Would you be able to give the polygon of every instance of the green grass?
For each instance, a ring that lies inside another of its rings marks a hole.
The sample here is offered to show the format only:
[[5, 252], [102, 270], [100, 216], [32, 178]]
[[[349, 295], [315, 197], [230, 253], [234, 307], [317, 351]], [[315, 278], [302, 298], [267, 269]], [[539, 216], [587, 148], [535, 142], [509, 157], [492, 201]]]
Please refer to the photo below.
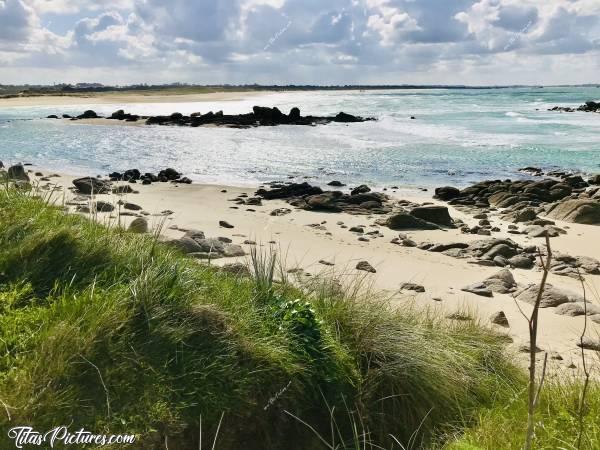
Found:
[[[61, 424], [105, 434], [137, 433], [137, 448], [198, 449], [201, 430], [205, 449], [210, 447], [219, 427], [217, 449], [394, 448], [428, 446], [466, 426], [468, 430], [458, 445], [486, 445], [486, 439], [498, 422], [520, 430], [523, 405], [513, 401], [524, 390], [524, 376], [504, 353], [504, 339], [470, 322], [450, 323], [426, 313], [394, 308], [384, 300], [368, 295], [358, 281], [352, 286], [341, 287], [329, 278], [304, 287], [271, 282], [276, 269], [267, 255], [255, 255], [257, 278], [240, 278], [190, 260], [165, 244], [156, 245], [153, 235], [135, 235], [116, 228], [109, 228], [49, 206], [31, 194], [0, 188], [0, 429], [24, 423], [42, 431]], [[497, 405], [509, 404], [520, 414], [499, 415]], [[10, 448], [4, 432], [0, 438], [0, 448]]]
[[[579, 422], [579, 403], [583, 384], [576, 380], [570, 380], [566, 377], [560, 382], [554, 380], [544, 386], [536, 419], [534, 448], [541, 450], [553, 450], [560, 449], [573, 450], [577, 449]], [[509, 400], [489, 409], [483, 409], [479, 414], [477, 425], [465, 430], [457, 430], [457, 437], [442, 448], [449, 450], [492, 450], [497, 449], [518, 450], [523, 447], [527, 423], [527, 393], [524, 391]], [[594, 382], [587, 396], [583, 433], [580, 449], [600, 449], [600, 387]]]

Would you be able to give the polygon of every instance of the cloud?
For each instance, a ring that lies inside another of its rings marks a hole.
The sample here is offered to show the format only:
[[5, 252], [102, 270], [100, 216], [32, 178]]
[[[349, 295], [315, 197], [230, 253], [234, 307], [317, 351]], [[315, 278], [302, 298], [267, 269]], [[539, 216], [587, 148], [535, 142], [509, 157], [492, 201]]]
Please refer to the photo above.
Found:
[[[396, 0], [178, 0], [166, 2], [161, 0], [0, 0], [0, 77], [17, 77], [18, 68], [28, 67], [30, 76], [49, 77], [62, 67], [64, 76], [78, 76], [80, 82], [97, 73], [104, 82], [121, 83], [126, 80], [167, 82], [178, 81], [236, 83], [348, 83], [457, 82], [484, 83], [497, 77], [490, 68], [505, 74], [504, 83], [516, 83], [532, 73], [532, 64], [545, 72], [552, 66], [552, 77], [563, 82], [597, 73], [600, 36], [600, 3], [596, 0]], [[578, 64], [583, 70], [576, 76], [567, 68], [556, 64], [584, 54], [586, 59]]]

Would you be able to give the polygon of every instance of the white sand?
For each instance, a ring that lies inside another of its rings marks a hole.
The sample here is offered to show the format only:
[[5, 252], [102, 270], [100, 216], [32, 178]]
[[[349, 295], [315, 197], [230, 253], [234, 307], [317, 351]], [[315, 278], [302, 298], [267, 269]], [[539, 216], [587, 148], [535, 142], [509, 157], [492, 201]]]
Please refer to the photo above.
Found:
[[[510, 328], [493, 327], [508, 334], [514, 341], [514, 349], [528, 342], [528, 328], [515, 300], [509, 295], [495, 294], [491, 299], [460, 291], [462, 287], [485, 279], [500, 269], [469, 264], [466, 259], [457, 259], [442, 254], [394, 245], [389, 241], [399, 234], [384, 227], [371, 228], [376, 217], [359, 216], [298, 210], [281, 201], [263, 201], [263, 206], [246, 206], [227, 201], [242, 193], [253, 196], [254, 189], [204, 185], [176, 185], [169, 183], [157, 183], [148, 186], [132, 185], [140, 193], [124, 195], [122, 199], [140, 205], [148, 212], [158, 216], [148, 216], [151, 226], [157, 227], [163, 219], [158, 213], [167, 209], [175, 212], [165, 220], [164, 235], [175, 238], [181, 237], [183, 232], [168, 228], [173, 226], [204, 231], [207, 237], [227, 236], [240, 245], [248, 238], [268, 248], [273, 240], [283, 255], [287, 268], [300, 267], [313, 274], [335, 271], [339, 274], [366, 274], [355, 270], [357, 261], [366, 260], [377, 269], [377, 274], [367, 275], [377, 289], [388, 291], [401, 308], [408, 298], [418, 306], [451, 312], [465, 308], [479, 317], [482, 323], [489, 324], [489, 315], [502, 309], [510, 321]], [[539, 348], [549, 352], [557, 351], [564, 361], [549, 361], [553, 373], [577, 373], [567, 367], [572, 362], [580, 368], [580, 351], [576, 343], [584, 323], [583, 317], [558, 316], [550, 309], [541, 309]], [[571, 255], [600, 257], [600, 227], [594, 226], [557, 223], [570, 228], [568, 234], [551, 240], [554, 249]], [[406, 234], [418, 243], [426, 241], [437, 243], [475, 240], [486, 237], [461, 234], [459, 230], [411, 231]], [[364, 225], [367, 231], [379, 229], [385, 237], [359, 243], [356, 235], [337, 225], [338, 220], [349, 226]], [[579, 282], [571, 278], [551, 274], [548, 281], [557, 287], [581, 293]], [[600, 275], [587, 275], [588, 299], [595, 304], [600, 304]], [[541, 271], [514, 269], [513, 274], [519, 284], [537, 283], [541, 278]], [[408, 292], [397, 292], [402, 282], [414, 282], [425, 286], [425, 293], [415, 295]], [[543, 240], [499, 232], [493, 237], [508, 237], [522, 244], [543, 244]], [[292, 214], [279, 217], [270, 216], [269, 212], [280, 207], [292, 208]], [[473, 224], [473, 219], [450, 207], [451, 216]], [[598, 337], [600, 326], [588, 320], [588, 336]], [[64, 176], [51, 181], [68, 187], [73, 177]], [[234, 225], [233, 229], [219, 228], [218, 220], [225, 220]], [[434, 201], [415, 193], [415, 198], [402, 198], [415, 201]], [[116, 203], [121, 197], [114, 195], [97, 196]], [[525, 365], [527, 356], [517, 352], [515, 358]], [[100, 214], [100, 220], [115, 223], [109, 214]], [[532, 310], [528, 304], [518, 303], [526, 314]], [[320, 264], [320, 260], [334, 262], [336, 266], [328, 267]], [[507, 224], [494, 219], [494, 224], [505, 230]], [[312, 228], [308, 224], [323, 224], [324, 229]], [[220, 259], [217, 264], [236, 261], [231, 259]], [[66, 197], [72, 197], [72, 193], [65, 189]], [[125, 217], [122, 222], [127, 223], [133, 218]], [[249, 252], [250, 245], [242, 245]]]
[[0, 98], [0, 107], [21, 106], [33, 107], [34, 106], [54, 106], [77, 105], [102, 104], [147, 103], [181, 103], [204, 102], [227, 101], [238, 101], [251, 97], [268, 95], [268, 92], [254, 91], [248, 91], [246, 92], [219, 92], [195, 94], [174, 94], [166, 93], [162, 94], [150, 93], [145, 94], [142, 92], [133, 94], [129, 93], [116, 93], [78, 94], [59, 96], [48, 95], [46, 96], [33, 96], [9, 98]]

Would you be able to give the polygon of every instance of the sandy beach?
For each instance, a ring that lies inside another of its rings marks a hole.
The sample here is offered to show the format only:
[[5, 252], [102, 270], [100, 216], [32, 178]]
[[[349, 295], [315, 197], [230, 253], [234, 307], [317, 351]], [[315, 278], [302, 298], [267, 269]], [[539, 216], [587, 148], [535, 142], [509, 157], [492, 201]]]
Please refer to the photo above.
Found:
[[124, 92], [124, 93], [113, 92], [90, 94], [48, 95], [15, 97], [11, 98], [0, 98], [0, 107], [11, 107], [56, 106], [102, 104], [145, 103], [184, 103], [230, 101], [236, 101], [255, 96], [263, 96], [268, 94], [268, 92], [260, 91], [242, 91], [238, 92], [210, 92], [194, 94], [185, 93], [183, 94], [143, 92], [137, 93]]
[[[518, 350], [528, 342], [528, 327], [522, 312], [527, 314], [532, 310], [529, 304], [514, 299], [512, 294], [494, 293], [492, 299], [462, 291], [463, 287], [479, 282], [499, 272], [500, 268], [475, 265], [467, 259], [460, 259], [414, 247], [399, 246], [390, 242], [399, 236], [398, 232], [375, 224], [375, 216], [360, 216], [343, 213], [315, 212], [298, 209], [281, 200], [263, 200], [261, 205], [239, 205], [239, 197], [253, 197], [255, 189], [194, 184], [153, 183], [149, 185], [122, 183], [133, 188], [135, 193], [97, 195], [94, 199], [108, 202], [118, 207], [119, 201], [140, 205], [141, 210], [127, 214], [97, 213], [97, 220], [111, 225], [120, 224], [125, 227], [137, 217], [145, 217], [151, 229], [160, 229], [165, 239], [180, 239], [187, 230], [201, 230], [207, 237], [226, 238], [242, 246], [248, 256], [252, 246], [257, 245], [264, 249], [275, 248], [280, 254], [286, 269], [303, 273], [299, 278], [307, 280], [320, 275], [350, 279], [355, 276], [366, 277], [376, 290], [380, 290], [401, 308], [411, 305], [447, 314], [466, 311], [482, 323], [508, 335], [514, 341], [509, 347], [515, 351], [515, 357], [525, 365], [527, 354]], [[539, 347], [553, 355], [549, 362], [553, 373], [575, 373], [580, 364], [580, 349], [575, 345], [584, 324], [584, 316], [573, 317], [557, 314], [554, 308], [543, 308], [541, 312]], [[553, 251], [576, 256], [597, 257], [597, 247], [589, 244], [600, 241], [600, 228], [596, 226], [557, 222], [567, 233], [551, 240]], [[75, 212], [78, 205], [91, 205], [91, 199], [71, 192], [73, 176], [58, 176], [39, 183], [47, 189], [57, 189], [53, 196], [57, 204], [67, 204], [69, 211]], [[461, 233], [459, 229], [406, 231], [405, 235], [416, 243], [469, 243], [486, 237]], [[509, 238], [523, 246], [543, 246], [545, 239], [507, 233], [509, 223], [494, 217], [494, 224], [501, 229], [493, 238]], [[539, 269], [510, 269], [520, 289], [539, 282], [542, 274]], [[393, 201], [404, 200], [416, 203], [443, 204], [431, 198], [432, 192], [389, 193]], [[575, 293], [581, 293], [581, 282], [571, 277], [550, 274], [549, 282], [552, 286]], [[585, 275], [589, 304], [599, 306], [600, 275]], [[450, 216], [471, 225], [478, 223], [476, 219], [449, 205]], [[490, 324], [490, 315], [503, 310], [509, 323], [508, 327]], [[375, 268], [376, 274], [355, 270], [358, 261], [366, 261]], [[399, 289], [403, 283], [414, 283], [423, 286], [425, 293]], [[226, 264], [236, 261], [247, 261], [247, 257], [214, 259], [211, 264]], [[595, 337], [600, 330], [600, 325], [591, 321], [588, 316], [588, 335]], [[40, 180], [33, 173], [49, 174], [43, 169], [28, 167], [33, 180]], [[277, 208], [288, 208], [290, 212], [281, 216], [270, 215]], [[364, 227], [364, 233], [350, 232], [351, 227]], [[220, 227], [220, 221], [227, 221], [233, 228]]]

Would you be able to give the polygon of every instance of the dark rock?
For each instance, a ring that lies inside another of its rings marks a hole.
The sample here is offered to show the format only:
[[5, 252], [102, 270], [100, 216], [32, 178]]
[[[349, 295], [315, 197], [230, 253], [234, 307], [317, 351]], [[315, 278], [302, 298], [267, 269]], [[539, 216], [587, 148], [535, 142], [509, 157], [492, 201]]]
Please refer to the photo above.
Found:
[[354, 196], [358, 194], [364, 194], [369, 192], [372, 190], [366, 185], [361, 185], [355, 188], [351, 191], [351, 195]]
[[100, 200], [95, 202], [95, 210], [99, 212], [110, 212], [114, 211], [115, 207], [110, 203], [103, 201]]
[[491, 323], [503, 326], [503, 327], [507, 327], [509, 326], [509, 322], [504, 312], [503, 311], [499, 311], [494, 313], [490, 316], [490, 319]]
[[139, 218], [134, 219], [130, 224], [128, 228], [129, 231], [136, 233], [147, 233], [149, 229], [148, 222], [145, 218], [143, 218], [139, 217]]
[[10, 180], [30, 181], [30, 179], [25, 170], [23, 165], [19, 164], [11, 166], [10, 166], [7, 171], [7, 175]]
[[454, 226], [453, 221], [449, 214], [447, 207], [443, 206], [422, 206], [411, 209], [410, 214], [413, 216], [428, 222], [443, 226], [451, 227]]
[[447, 187], [439, 187], [435, 189], [435, 193], [434, 198], [436, 198], [444, 201], [448, 201], [456, 198], [460, 196], [460, 190], [454, 187], [445, 186]]
[[388, 218], [385, 224], [392, 230], [417, 229], [421, 229], [430, 230], [439, 229], [439, 226], [437, 225], [414, 216], [405, 212], [401, 212], [393, 215]]
[[415, 284], [416, 283], [406, 282], [408, 283], [403, 283], [400, 287], [401, 290], [408, 290], [417, 292], [421, 293], [425, 292], [425, 288], [421, 285]]
[[335, 180], [328, 183], [328, 186], [337, 187], [341, 187], [346, 186], [345, 184], [340, 181]]
[[110, 193], [111, 189], [111, 182], [102, 180], [96, 178], [88, 177], [74, 179], [72, 182], [78, 192], [83, 194], [90, 195]]
[[372, 273], [376, 273], [376, 269], [371, 266], [367, 261], [361, 261], [356, 265], [356, 269], [359, 270], [368, 272]]
[[231, 229], [235, 227], [227, 222], [227, 221], [222, 220], [220, 221], [219, 222], [219, 226], [224, 228]]
[[311, 195], [315, 195], [323, 193], [322, 189], [316, 186], [312, 186], [306, 182], [301, 183], [295, 183], [284, 185], [269, 190], [263, 189], [256, 190], [256, 195], [268, 200], [279, 199], [286, 199]]

